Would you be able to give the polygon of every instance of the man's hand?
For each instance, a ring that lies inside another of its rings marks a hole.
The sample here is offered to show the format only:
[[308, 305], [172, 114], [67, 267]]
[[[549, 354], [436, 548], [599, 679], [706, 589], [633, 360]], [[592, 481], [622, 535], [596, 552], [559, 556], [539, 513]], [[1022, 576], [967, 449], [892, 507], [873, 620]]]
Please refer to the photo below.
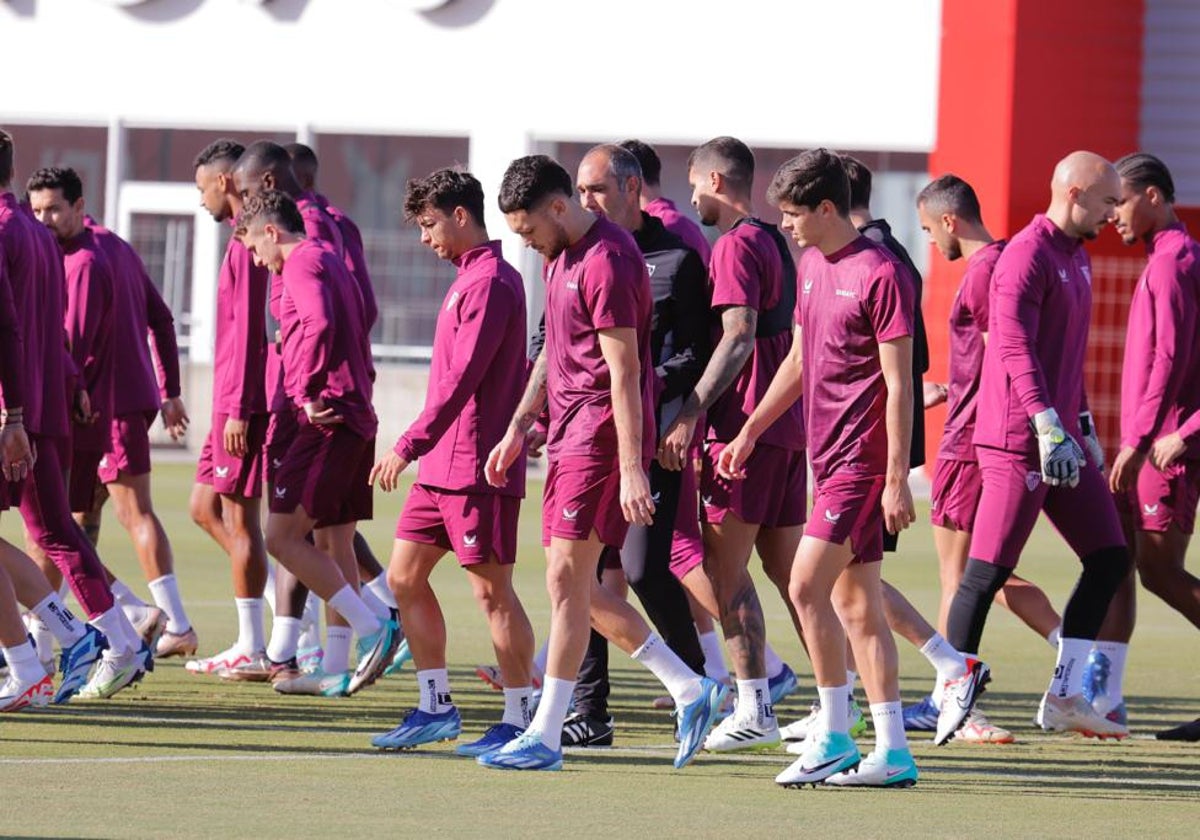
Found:
[[245, 457], [248, 451], [248, 421], [230, 417], [226, 420], [223, 430], [223, 445], [226, 453], [232, 457], [240, 459]]
[[915, 520], [915, 509], [911, 492], [906, 479], [895, 481], [890, 481], [885, 485], [881, 500], [881, 505], [884, 516], [885, 525], [889, 533], [896, 534], [910, 526]]
[[1051, 486], [1061, 486], [1076, 487], [1079, 482], [1080, 467], [1086, 462], [1084, 452], [1072, 437], [1065, 432], [1056, 411], [1052, 408], [1039, 413], [1033, 418], [1039, 451], [1039, 459], [1043, 481]]
[[674, 471], [683, 470], [694, 435], [697, 418], [676, 417], [660, 440], [658, 455], [658, 460], [662, 468]]
[[1086, 452], [1088, 460], [1092, 463], [1103, 473], [1105, 469], [1105, 456], [1103, 448], [1099, 442], [1094, 420], [1091, 411], [1080, 413], [1079, 418], [1081, 429], [1083, 446]]
[[621, 469], [620, 482], [620, 498], [622, 511], [627, 522], [636, 525], [648, 526], [652, 524], [655, 505], [651, 495], [649, 482], [645, 471], [641, 465]]
[[380, 488], [386, 492], [390, 492], [398, 487], [400, 477], [407, 467], [409, 463], [393, 450], [388, 450], [374, 466], [369, 476], [368, 483], [373, 486], [378, 479]]
[[75, 422], [84, 425], [91, 425], [97, 419], [97, 415], [92, 412], [90, 402], [90, 398], [88, 392], [82, 388], [77, 388], [74, 395], [73, 418]]
[[164, 425], [173, 440], [180, 440], [184, 435], [188, 427], [190, 420], [181, 397], [174, 397], [164, 401], [161, 406], [161, 414]]
[[511, 425], [504, 438], [493, 449], [489, 455], [485, 467], [485, 478], [492, 487], [503, 487], [507, 485], [507, 471], [520, 455], [523, 442], [520, 434]]
[[1135, 486], [1140, 472], [1147, 460], [1147, 456], [1133, 447], [1125, 446], [1119, 452], [1114, 462], [1109, 478], [1110, 490], [1115, 493], [1128, 491]]
[[726, 445], [719, 454], [717, 464], [717, 472], [721, 477], [732, 480], [740, 480], [746, 477], [745, 466], [756, 446], [756, 438], [749, 437], [744, 426], [735, 439]]
[[0, 469], [5, 479], [11, 482], [24, 480], [32, 469], [36, 460], [36, 456], [22, 423], [12, 422], [4, 425], [0, 432]]
[[313, 425], [333, 425], [343, 423], [344, 418], [336, 413], [334, 409], [325, 405], [322, 398], [318, 398], [312, 402], [304, 403], [303, 407], [309, 423]]
[[925, 382], [923, 386], [923, 405], [924, 409], [929, 409], [948, 401], [948, 390], [946, 386], [940, 383]]
[[1158, 439], [1153, 445], [1150, 455], [1150, 460], [1153, 466], [1160, 471], [1164, 471], [1174, 464], [1187, 451], [1187, 444], [1178, 432], [1172, 432]]
[[540, 458], [548, 439], [548, 435], [546, 429], [540, 426], [536, 426], [530, 430], [526, 437], [527, 455], [532, 458]]

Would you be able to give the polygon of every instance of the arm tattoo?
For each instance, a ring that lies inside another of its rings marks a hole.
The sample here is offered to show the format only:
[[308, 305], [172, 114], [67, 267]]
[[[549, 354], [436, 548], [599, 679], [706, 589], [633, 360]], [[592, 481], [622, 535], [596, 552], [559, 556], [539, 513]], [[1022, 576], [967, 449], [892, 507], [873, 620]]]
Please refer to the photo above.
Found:
[[536, 422], [546, 402], [546, 372], [547, 366], [544, 349], [539, 355], [530, 374], [528, 384], [514, 415], [511, 425], [522, 435], [526, 435]]
[[686, 400], [680, 412], [682, 416], [695, 416], [708, 409], [730, 386], [744, 367], [749, 356], [753, 352], [757, 325], [757, 311], [748, 307], [741, 306], [726, 308], [721, 314], [723, 333], [698, 383]]

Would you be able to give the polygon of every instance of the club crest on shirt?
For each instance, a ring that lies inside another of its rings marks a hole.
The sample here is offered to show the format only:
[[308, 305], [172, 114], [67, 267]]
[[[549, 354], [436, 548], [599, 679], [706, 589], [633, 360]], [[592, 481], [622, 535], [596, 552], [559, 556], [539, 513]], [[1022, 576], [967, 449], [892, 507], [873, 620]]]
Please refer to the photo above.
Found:
[[1058, 269], [1058, 273], [1060, 281], [1065, 284], [1069, 282], [1069, 275], [1066, 269]]
[[814, 280], [806, 278], [803, 283], [803, 294], [809, 294], [814, 284]]
[[1028, 471], [1025, 477], [1025, 484], [1028, 491], [1032, 492], [1037, 488], [1041, 481], [1041, 474], [1037, 471]]

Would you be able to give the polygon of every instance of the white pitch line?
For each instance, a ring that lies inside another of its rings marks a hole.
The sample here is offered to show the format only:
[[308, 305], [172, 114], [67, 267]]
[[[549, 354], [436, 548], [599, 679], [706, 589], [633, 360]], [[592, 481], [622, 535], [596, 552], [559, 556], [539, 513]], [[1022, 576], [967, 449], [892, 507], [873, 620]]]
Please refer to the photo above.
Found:
[[[335, 760], [402, 760], [454, 758], [452, 754], [440, 751], [381, 752], [337, 753], [319, 752], [283, 755], [251, 753], [237, 754], [143, 756], [135, 757], [0, 758], [0, 766], [35, 766], [133, 764], [268, 762]], [[1200, 781], [1159, 779], [1130, 776], [1070, 776], [991, 770], [973, 767], [967, 774], [1001, 781], [1044, 784], [1113, 785], [1149, 788], [1169, 788], [1200, 791]], [[581, 748], [564, 750], [568, 756], [596, 755], [627, 756], [661, 755], [665, 758], [675, 753], [675, 746]], [[737, 755], [730, 764], [760, 764], [784, 766], [787, 762], [786, 756], [759, 755], [755, 756]]]

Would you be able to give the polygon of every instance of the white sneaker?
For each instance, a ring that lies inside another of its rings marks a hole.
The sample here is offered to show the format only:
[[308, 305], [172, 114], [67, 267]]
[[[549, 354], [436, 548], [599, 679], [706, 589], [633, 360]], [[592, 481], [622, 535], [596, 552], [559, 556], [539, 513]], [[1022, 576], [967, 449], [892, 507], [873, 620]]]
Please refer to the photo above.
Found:
[[348, 671], [335, 674], [328, 674], [318, 668], [317, 670], [291, 679], [281, 680], [274, 683], [274, 690], [280, 694], [334, 697], [343, 697], [348, 696], [351, 673]]
[[761, 723], [752, 718], [744, 719], [735, 712], [724, 720], [708, 734], [703, 746], [704, 750], [712, 752], [756, 751], [776, 748], [781, 744], [780, 731], [775, 717], [771, 716]]
[[131, 651], [111, 658], [108, 651], [103, 654], [88, 683], [79, 692], [77, 696], [81, 699], [107, 699], [142, 678], [148, 669], [147, 660], [150, 651], [144, 644], [141, 651]]
[[966, 720], [954, 735], [954, 740], [970, 743], [993, 743], [1002, 744], [1013, 743], [1015, 739], [1012, 733], [1006, 729], [989, 721], [979, 709], [975, 708], [971, 711]]
[[254, 658], [256, 654], [247, 653], [236, 645], [211, 657], [190, 660], [185, 663], [185, 670], [190, 673], [197, 674], [217, 674], [224, 671], [233, 670], [244, 666]]
[[[812, 734], [819, 731], [819, 715], [821, 706], [819, 701], [814, 701], [809, 715], [800, 720], [781, 728], [781, 737], [786, 742], [790, 742], [787, 748], [787, 752], [799, 755], [804, 751], [803, 742]], [[867, 731], [867, 722], [859, 705], [852, 696], [848, 702], [849, 735], [853, 738], [862, 737]]]
[[967, 656], [966, 660], [967, 672], [961, 677], [945, 681], [934, 742], [939, 747], [950, 740], [966, 720], [983, 688], [990, 679], [990, 670], [986, 664], [979, 660]]
[[22, 681], [10, 673], [0, 686], [0, 712], [12, 712], [28, 707], [44, 707], [49, 703], [54, 693], [52, 677], [47, 674], [36, 681]]
[[1096, 711], [1080, 693], [1062, 699], [1048, 692], [1043, 695], [1035, 721], [1042, 729], [1050, 731], [1073, 731], [1088, 737], [1122, 739], [1129, 735], [1128, 727], [1116, 721], [1110, 720]]
[[825, 780], [826, 784], [837, 786], [889, 787], [902, 788], [911, 787], [917, 783], [918, 771], [909, 749], [896, 749], [884, 751], [877, 748], [861, 761], [857, 768], [843, 771], [831, 776]]

